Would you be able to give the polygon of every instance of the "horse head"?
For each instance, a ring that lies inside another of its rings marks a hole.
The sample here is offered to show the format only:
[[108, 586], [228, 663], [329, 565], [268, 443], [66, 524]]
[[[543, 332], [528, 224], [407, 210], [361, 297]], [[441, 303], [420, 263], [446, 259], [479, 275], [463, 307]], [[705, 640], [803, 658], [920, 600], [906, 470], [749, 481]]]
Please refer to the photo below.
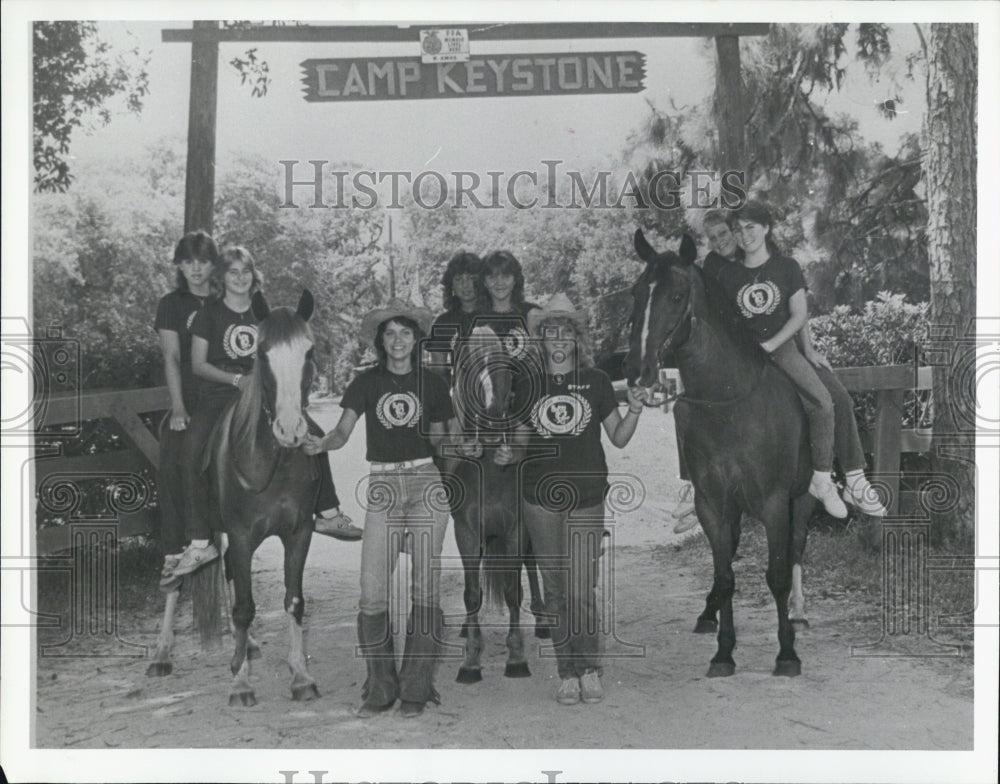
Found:
[[241, 430], [239, 423], [257, 420], [263, 412], [268, 416], [272, 433], [279, 445], [286, 448], [294, 448], [301, 445], [308, 431], [303, 411], [314, 376], [313, 350], [314, 338], [307, 322], [313, 312], [314, 302], [310, 292], [304, 289], [296, 310], [285, 307], [270, 309], [260, 292], [254, 295], [252, 306], [255, 316], [259, 319], [257, 355], [249, 387], [240, 398], [234, 417], [237, 433]]
[[510, 361], [501, 340], [489, 326], [476, 326], [467, 338], [460, 338], [455, 353], [453, 384], [454, 402], [463, 427], [475, 429], [482, 439], [483, 431], [496, 433], [507, 425], [508, 415], [507, 409], [513, 379]]
[[664, 354], [682, 344], [688, 338], [693, 306], [692, 289], [693, 278], [697, 273], [693, 263], [696, 256], [695, 242], [687, 234], [683, 236], [678, 254], [672, 251], [659, 253], [650, 246], [640, 229], [635, 232], [634, 243], [638, 256], [646, 262], [646, 268], [632, 288], [633, 307], [630, 319], [629, 351], [625, 364], [626, 377], [629, 384], [652, 388], [656, 382], [659, 365]]

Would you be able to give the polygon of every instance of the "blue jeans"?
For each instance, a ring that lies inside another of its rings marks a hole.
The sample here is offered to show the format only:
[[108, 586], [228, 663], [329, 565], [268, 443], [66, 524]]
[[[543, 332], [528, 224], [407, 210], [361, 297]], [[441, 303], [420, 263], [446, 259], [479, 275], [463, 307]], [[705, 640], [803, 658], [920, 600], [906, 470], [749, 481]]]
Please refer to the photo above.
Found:
[[359, 609], [363, 614], [376, 615], [389, 609], [390, 579], [405, 543], [412, 556], [412, 575], [411, 595], [413, 604], [433, 608], [439, 606], [440, 563], [434, 563], [440, 558], [449, 517], [448, 503], [438, 469], [433, 463], [413, 468], [371, 473], [368, 478], [367, 501], [361, 560], [361, 594]]
[[559, 677], [563, 679], [583, 675], [586, 670], [599, 668], [599, 617], [596, 594], [605, 523], [603, 503], [570, 511], [556, 512], [524, 501], [524, 519], [542, 577], [546, 612], [555, 622], [552, 633]]

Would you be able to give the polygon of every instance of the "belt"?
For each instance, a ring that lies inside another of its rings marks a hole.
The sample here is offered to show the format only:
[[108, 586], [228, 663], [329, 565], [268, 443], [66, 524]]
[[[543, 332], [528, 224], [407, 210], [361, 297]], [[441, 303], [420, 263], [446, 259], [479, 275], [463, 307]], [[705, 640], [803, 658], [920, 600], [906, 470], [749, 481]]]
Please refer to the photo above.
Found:
[[378, 462], [370, 462], [370, 472], [390, 472], [396, 470], [400, 470], [409, 469], [431, 464], [434, 460], [430, 457], [407, 461], [382, 463]]

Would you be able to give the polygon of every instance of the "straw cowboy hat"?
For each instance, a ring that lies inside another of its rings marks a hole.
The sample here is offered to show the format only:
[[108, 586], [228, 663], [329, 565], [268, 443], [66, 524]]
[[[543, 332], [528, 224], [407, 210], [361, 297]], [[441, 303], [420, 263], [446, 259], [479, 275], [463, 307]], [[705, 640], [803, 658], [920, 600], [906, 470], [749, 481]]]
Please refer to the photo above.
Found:
[[527, 326], [532, 333], [537, 333], [539, 325], [548, 318], [567, 318], [581, 331], [585, 331], [588, 327], [588, 321], [586, 313], [576, 308], [565, 293], [555, 293], [543, 306], [530, 310], [526, 316]]
[[360, 341], [366, 345], [373, 345], [378, 326], [384, 322], [399, 316], [406, 317], [416, 322], [425, 335], [429, 334], [431, 325], [433, 321], [433, 314], [429, 309], [411, 304], [395, 297], [386, 306], [369, 311], [363, 318], [360, 331]]

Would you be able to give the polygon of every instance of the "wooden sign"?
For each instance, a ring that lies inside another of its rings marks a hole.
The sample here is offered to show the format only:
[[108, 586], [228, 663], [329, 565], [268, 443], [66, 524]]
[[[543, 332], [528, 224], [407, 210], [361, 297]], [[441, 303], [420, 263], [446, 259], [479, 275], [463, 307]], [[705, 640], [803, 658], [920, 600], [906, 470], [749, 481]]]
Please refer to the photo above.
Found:
[[474, 97], [502, 97], [629, 93], [644, 90], [645, 55], [634, 51], [580, 53], [479, 55], [472, 57], [466, 62], [425, 64], [417, 57], [310, 59], [302, 62], [305, 99], [310, 102], [335, 101], [363, 101]]

